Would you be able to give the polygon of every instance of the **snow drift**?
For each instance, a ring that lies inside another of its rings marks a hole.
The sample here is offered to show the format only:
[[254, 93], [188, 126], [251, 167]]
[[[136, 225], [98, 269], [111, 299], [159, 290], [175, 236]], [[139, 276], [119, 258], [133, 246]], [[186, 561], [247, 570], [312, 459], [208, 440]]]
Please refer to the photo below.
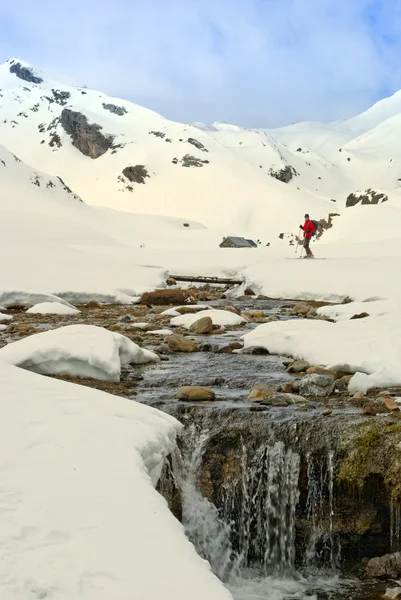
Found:
[[121, 366], [128, 364], [142, 364], [160, 359], [156, 354], [148, 350], [142, 349], [128, 338], [118, 333], [91, 325], [70, 325], [64, 327], [32, 335], [21, 340], [11, 343], [0, 350], [0, 360], [40, 374], [46, 374], [69, 375], [75, 377], [88, 377], [105, 381], [120, 381]]

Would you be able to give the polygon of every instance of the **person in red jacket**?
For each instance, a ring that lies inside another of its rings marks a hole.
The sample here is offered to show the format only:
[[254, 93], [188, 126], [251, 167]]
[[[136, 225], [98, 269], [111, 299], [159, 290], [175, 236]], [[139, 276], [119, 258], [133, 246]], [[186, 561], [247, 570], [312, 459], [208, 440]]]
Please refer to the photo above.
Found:
[[303, 246], [307, 255], [303, 258], [314, 258], [314, 256], [310, 249], [310, 242], [313, 234], [316, 230], [314, 223], [309, 219], [309, 214], [305, 214], [305, 221], [304, 226], [300, 225], [300, 229], [302, 229], [304, 233], [304, 241]]

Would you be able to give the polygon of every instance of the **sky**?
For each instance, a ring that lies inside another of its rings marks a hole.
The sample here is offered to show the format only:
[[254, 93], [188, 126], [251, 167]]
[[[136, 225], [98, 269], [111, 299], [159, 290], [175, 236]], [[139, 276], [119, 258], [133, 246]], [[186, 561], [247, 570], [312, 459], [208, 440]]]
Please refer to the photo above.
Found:
[[373, 103], [401, 88], [401, 0], [71, 0], [66, 1], [45, 0], [0, 0], [0, 62], [17, 57], [35, 65], [114, 96], [128, 99], [152, 109], [171, 119], [183, 122], [204, 121], [225, 121], [248, 127], [275, 127], [303, 120], [335, 120], [349, 117], [366, 109]]

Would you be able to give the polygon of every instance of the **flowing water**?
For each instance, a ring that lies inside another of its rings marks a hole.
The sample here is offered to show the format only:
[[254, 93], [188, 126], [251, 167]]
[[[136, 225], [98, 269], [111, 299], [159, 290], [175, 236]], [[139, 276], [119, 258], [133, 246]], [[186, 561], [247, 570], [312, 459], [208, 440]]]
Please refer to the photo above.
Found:
[[[251, 412], [245, 395], [255, 382], [278, 386], [290, 379], [278, 357], [218, 354], [213, 352], [202, 352], [197, 354], [172, 355], [170, 360], [145, 371], [140, 396], [143, 401], [158, 407], [177, 417], [184, 425], [178, 449], [163, 473], [160, 489], [167, 497], [173, 481], [174, 489], [180, 491], [180, 516], [188, 537], [192, 541], [200, 555], [209, 561], [214, 572], [227, 586], [236, 600], [336, 600], [341, 598], [354, 600], [381, 598], [383, 586], [375, 586], [344, 575], [340, 539], [335, 527], [336, 504], [335, 481], [336, 457], [339, 433], [347, 421], [360, 418], [353, 409], [338, 411], [337, 419], [327, 420], [315, 406], [304, 413], [295, 406], [270, 409], [266, 412]], [[212, 387], [220, 401], [211, 405], [182, 403], [174, 400], [174, 392], [181, 385], [204, 385]], [[393, 549], [399, 545], [401, 517], [399, 506], [394, 506], [391, 512], [391, 542]], [[207, 338], [207, 343], [221, 345], [245, 332], [241, 331]], [[278, 304], [265, 306], [266, 315], [277, 313]]]

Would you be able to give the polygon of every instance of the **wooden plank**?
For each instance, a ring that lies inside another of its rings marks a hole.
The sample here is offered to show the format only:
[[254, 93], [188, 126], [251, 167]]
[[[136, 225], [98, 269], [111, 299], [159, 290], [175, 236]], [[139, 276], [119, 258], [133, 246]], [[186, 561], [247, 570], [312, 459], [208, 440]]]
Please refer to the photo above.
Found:
[[177, 281], [185, 282], [202, 283], [216, 284], [227, 285], [240, 285], [244, 283], [244, 280], [239, 280], [219, 278], [215, 277], [199, 276], [183, 276], [170, 274], [169, 277]]

